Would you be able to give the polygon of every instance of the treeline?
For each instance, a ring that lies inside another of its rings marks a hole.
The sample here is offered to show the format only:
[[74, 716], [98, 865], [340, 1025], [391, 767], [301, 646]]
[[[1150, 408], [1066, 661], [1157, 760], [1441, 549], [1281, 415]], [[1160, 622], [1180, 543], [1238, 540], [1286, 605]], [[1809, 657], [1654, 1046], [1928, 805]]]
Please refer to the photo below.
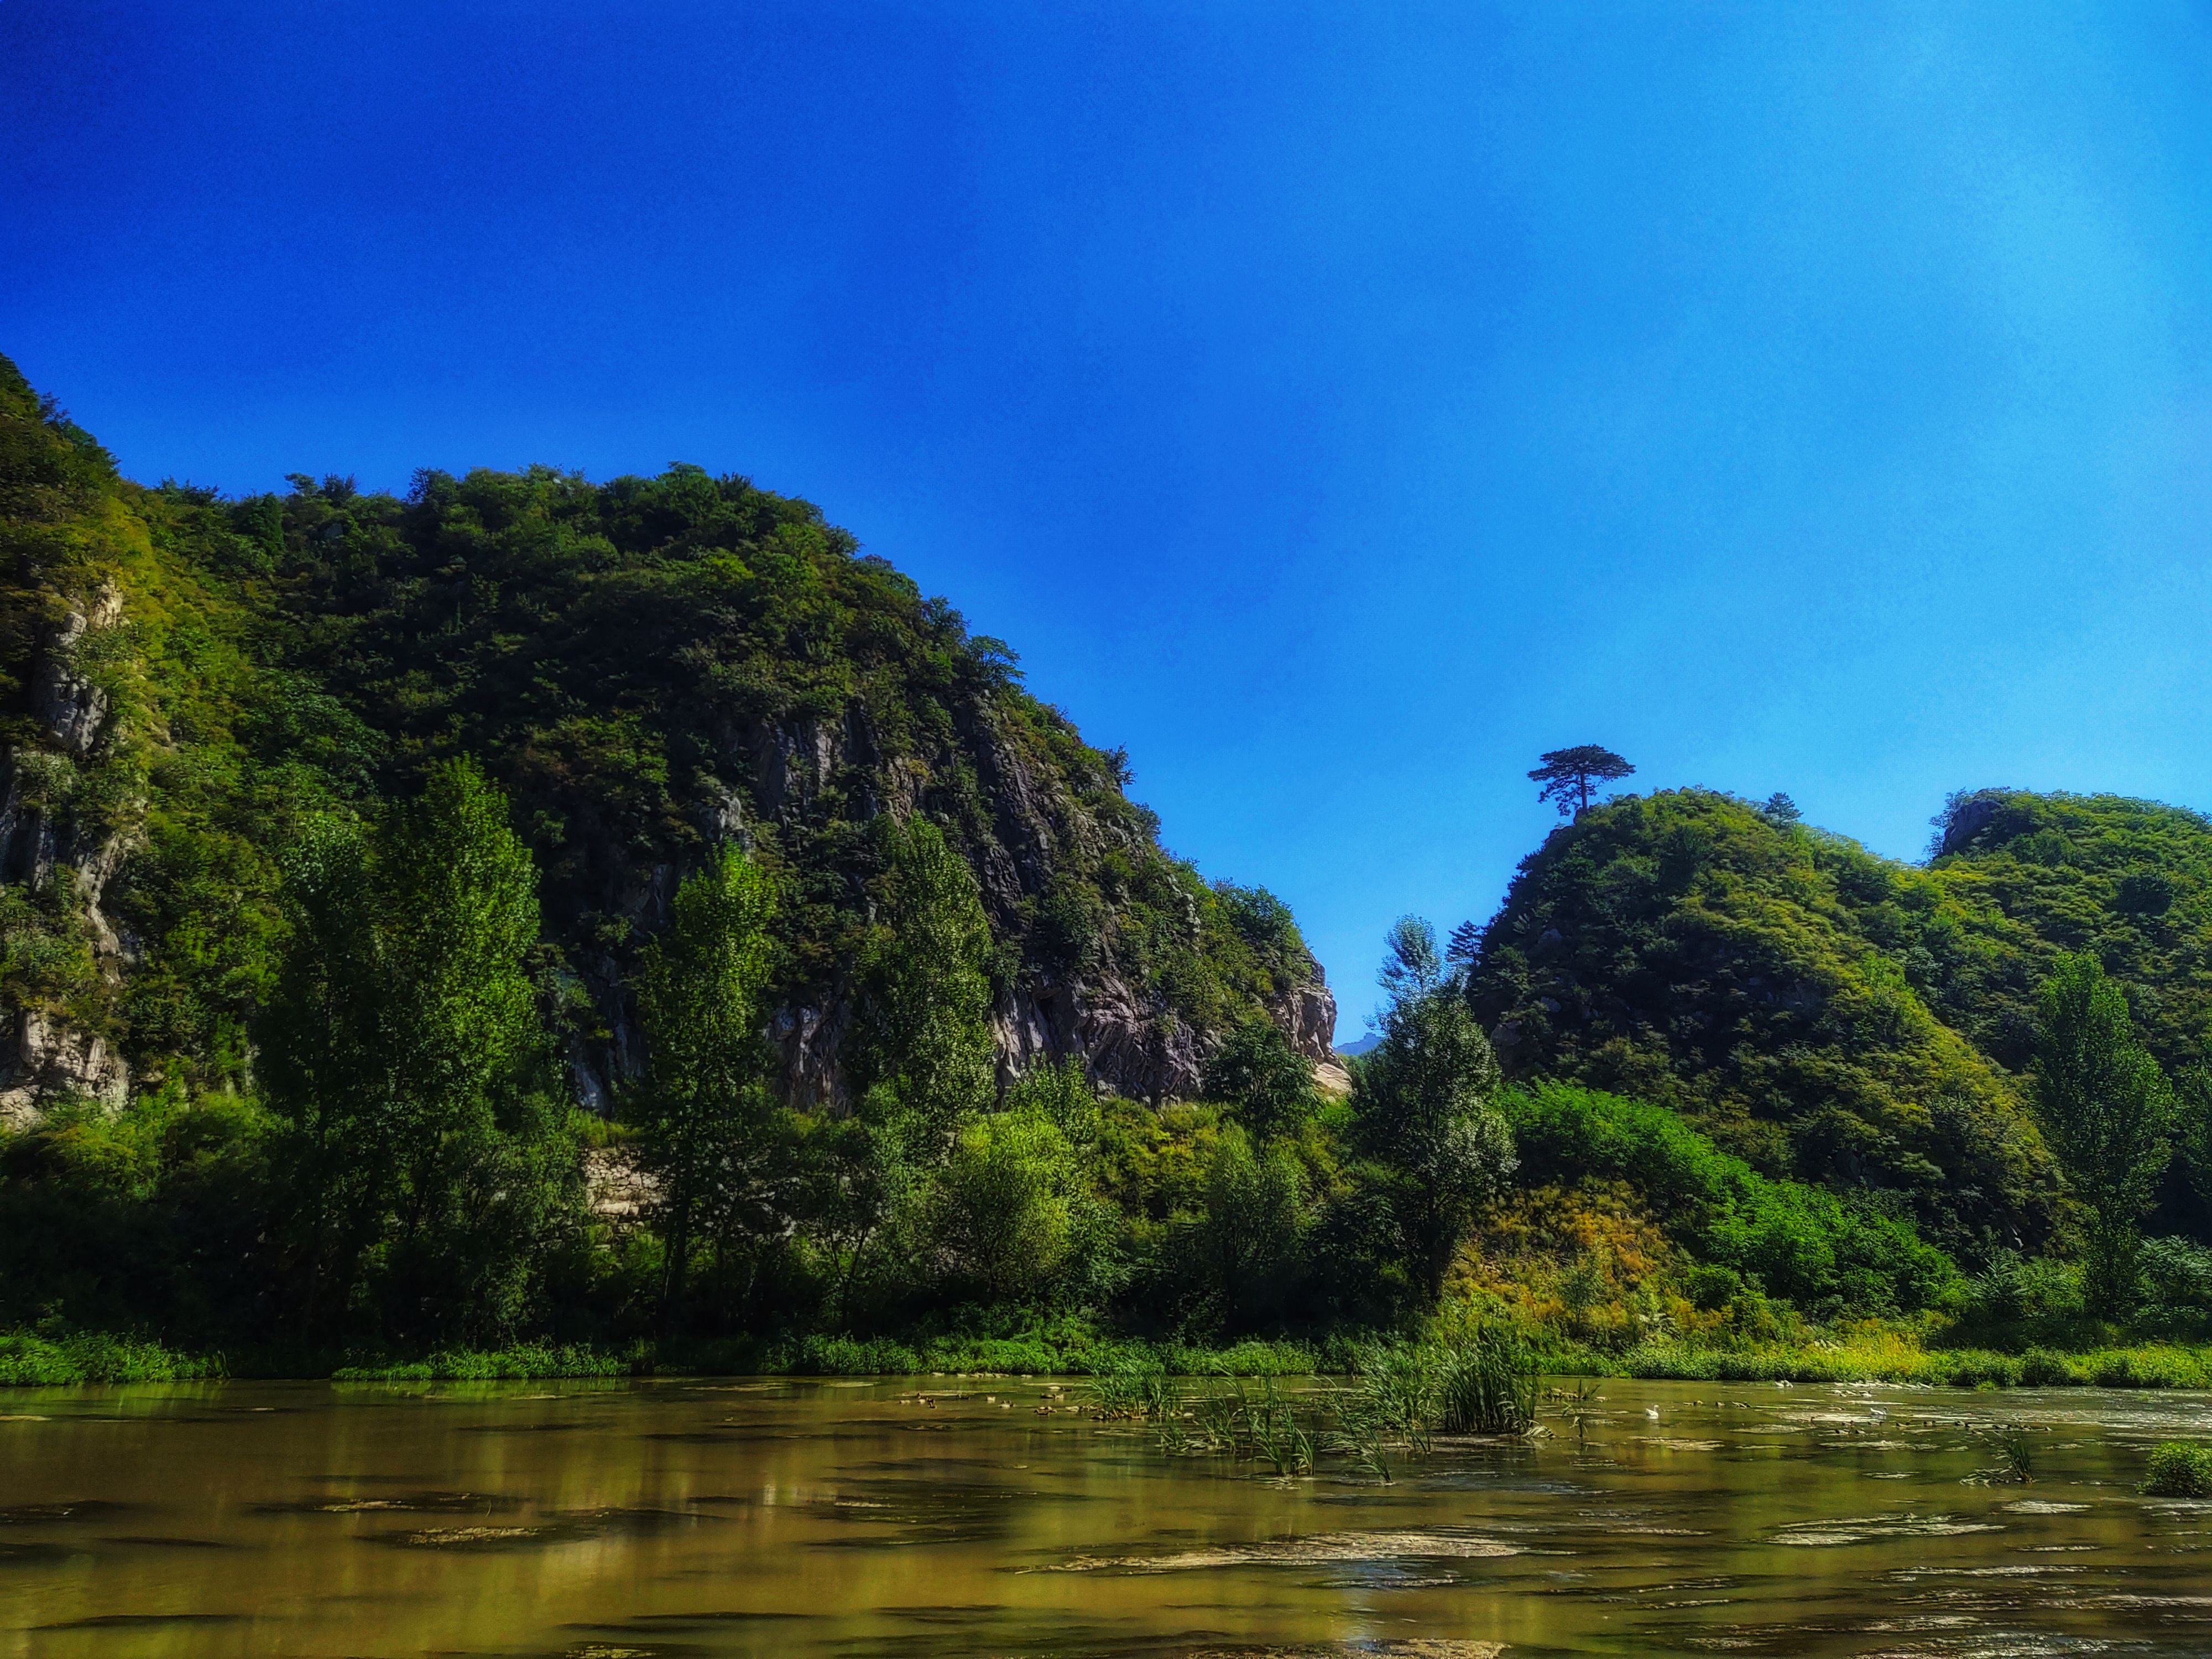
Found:
[[[884, 818], [884, 912], [854, 969], [863, 1016], [849, 1047], [856, 1098], [850, 1112], [799, 1110], [780, 1103], [762, 1002], [783, 897], [768, 872], [731, 841], [683, 882], [635, 982], [647, 1064], [609, 1123], [572, 1108], [554, 1038], [561, 979], [544, 971], [534, 865], [499, 791], [469, 762], [434, 765], [420, 795], [371, 817], [331, 813], [308, 822], [283, 855], [284, 955], [255, 1039], [256, 1090], [194, 1091], [180, 1080], [118, 1113], [89, 1103], [60, 1109], [0, 1146], [0, 1323], [145, 1332], [185, 1346], [283, 1340], [333, 1349], [716, 1336], [790, 1330], [898, 1331], [1079, 1318], [1129, 1330], [1204, 1335], [1398, 1323], [1435, 1301], [1472, 1217], [1514, 1167], [1488, 1043], [1429, 952], [1413, 951], [1350, 1102], [1327, 1103], [1278, 1027], [1255, 1018], [1236, 1029], [1212, 1062], [1213, 1103], [1152, 1108], [1099, 1093], [1073, 1062], [998, 1089], [990, 1023], [990, 940], [973, 872], [927, 817]], [[644, 1196], [635, 1224], [594, 1211], [590, 1188], [627, 1171]]]
[[1277, 1026], [1256, 1018], [1237, 1027], [1210, 1061], [1206, 1100], [1155, 1107], [1099, 1091], [1073, 1062], [999, 1084], [991, 1024], [991, 938], [973, 872], [927, 817], [882, 819], [882, 911], [851, 969], [864, 1013], [850, 1040], [851, 1109], [796, 1109], [779, 1091], [764, 1004], [784, 901], [775, 877], [732, 838], [684, 878], [634, 973], [645, 1064], [607, 1120], [574, 1107], [557, 1036], [564, 982], [543, 947], [536, 866], [500, 790], [470, 761], [434, 765], [419, 795], [374, 813], [308, 818], [283, 852], [282, 967], [253, 1031], [254, 1088], [198, 1091], [179, 1079], [119, 1110], [82, 1102], [0, 1143], [0, 1328], [131, 1334], [186, 1349], [279, 1347], [322, 1360], [535, 1342], [599, 1352], [833, 1334], [865, 1340], [1064, 1330], [1198, 1342], [1413, 1329], [1445, 1305], [1504, 1320], [1555, 1346], [1601, 1355], [1671, 1340], [1725, 1348], [1802, 1340], [1838, 1321], [1883, 1319], [2005, 1343], [2093, 1341], [2124, 1327], [2194, 1333], [2212, 1312], [2212, 1255], [2192, 1239], [2142, 1236], [2170, 1160], [2202, 1172], [2212, 1090], [2167, 1084], [2112, 981], [2087, 957], [2063, 960], [2039, 1000], [2033, 1111], [2069, 1181], [2060, 1226], [2037, 1249], [1961, 1262], [1929, 1241], [1897, 1200], [1765, 1174], [1666, 1108], [1558, 1080], [1508, 1085], [1474, 1009], [1471, 969], [1410, 917], [1391, 932], [1376, 1047], [1355, 1062], [1350, 1097], [1328, 1098]]

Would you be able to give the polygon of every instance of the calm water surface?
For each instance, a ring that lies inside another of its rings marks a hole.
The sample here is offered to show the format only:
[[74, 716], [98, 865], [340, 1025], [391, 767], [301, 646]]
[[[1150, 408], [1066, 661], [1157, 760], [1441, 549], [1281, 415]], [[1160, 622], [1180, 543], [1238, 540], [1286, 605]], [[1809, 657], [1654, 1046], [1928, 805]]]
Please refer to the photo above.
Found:
[[[1608, 1382], [1583, 1433], [1558, 1416], [1535, 1443], [1445, 1443], [1388, 1486], [1346, 1476], [1278, 1482], [1226, 1460], [1168, 1456], [1144, 1430], [1050, 1408], [1044, 1382], [907, 1381], [399, 1387], [258, 1383], [0, 1394], [0, 1659], [9, 1656], [757, 1656], [1395, 1654], [1452, 1659], [1568, 1653], [1963, 1656], [2212, 1654], [2212, 1505], [2142, 1499], [2131, 1491], [2153, 1441], [2212, 1429], [2207, 1396]], [[1993, 1485], [1991, 1427], [2014, 1421], [2033, 1430], [2035, 1482]]]

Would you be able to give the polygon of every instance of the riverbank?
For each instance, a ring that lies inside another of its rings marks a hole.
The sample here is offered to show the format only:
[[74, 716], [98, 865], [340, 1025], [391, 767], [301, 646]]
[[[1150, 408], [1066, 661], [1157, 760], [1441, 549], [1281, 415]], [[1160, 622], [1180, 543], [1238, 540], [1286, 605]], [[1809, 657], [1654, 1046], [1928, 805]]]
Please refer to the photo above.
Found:
[[[913, 1340], [826, 1336], [667, 1345], [522, 1344], [412, 1355], [262, 1348], [222, 1352], [185, 1352], [155, 1342], [100, 1333], [0, 1334], [0, 1387], [203, 1380], [221, 1377], [325, 1377], [343, 1381], [475, 1381], [694, 1375], [886, 1376], [929, 1374], [1076, 1376], [1150, 1371], [1186, 1376], [1285, 1376], [1348, 1373], [1357, 1367], [1361, 1342], [1346, 1335], [1320, 1342], [1249, 1341], [1224, 1347], [1122, 1340], [1075, 1331], [1002, 1337], [939, 1336]], [[2212, 1346], [2152, 1341], [2071, 1352], [2040, 1347], [2014, 1354], [1985, 1349], [1930, 1347], [1906, 1334], [1881, 1330], [1784, 1346], [1728, 1351], [1657, 1340], [1613, 1354], [1561, 1346], [1539, 1355], [1540, 1368], [1548, 1375], [1682, 1381], [1814, 1382], [1875, 1382], [1960, 1388], [2076, 1387], [2212, 1389]]]

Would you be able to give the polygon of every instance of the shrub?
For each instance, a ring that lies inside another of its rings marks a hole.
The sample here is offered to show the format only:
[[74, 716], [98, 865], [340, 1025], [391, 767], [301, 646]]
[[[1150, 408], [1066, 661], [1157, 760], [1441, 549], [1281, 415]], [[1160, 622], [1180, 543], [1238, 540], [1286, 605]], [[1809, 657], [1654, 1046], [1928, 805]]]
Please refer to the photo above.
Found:
[[2203, 1315], [2212, 1311], [2212, 1249], [2181, 1237], [2148, 1239], [2141, 1246], [2140, 1263], [2149, 1305], [2143, 1310], [2147, 1321], [2175, 1325], [2200, 1322]]
[[1613, 1180], [1633, 1184], [1662, 1217], [1669, 1234], [1703, 1260], [1755, 1280], [1761, 1291], [1829, 1312], [1881, 1313], [1934, 1306], [1956, 1282], [1956, 1270], [1946, 1255], [1923, 1241], [1909, 1221], [1847, 1200], [1826, 1188], [1762, 1176], [1741, 1159], [1723, 1152], [1670, 1109], [1570, 1085], [1543, 1083], [1505, 1096], [1504, 1103], [1526, 1182]]
[[2187, 1350], [2162, 1345], [2145, 1345], [2129, 1349], [2104, 1351], [2083, 1357], [2082, 1364], [2097, 1386], [2118, 1389], [2203, 1389], [2212, 1382], [2204, 1364]]
[[1971, 1328], [1994, 1331], [2063, 1333], [2084, 1316], [2085, 1302], [2079, 1268], [2051, 1257], [2027, 1257], [2010, 1250], [1997, 1252], [1983, 1272], [1965, 1283], [1958, 1304], [1960, 1322]]
[[2157, 1446], [2151, 1455], [2142, 1491], [2147, 1495], [2175, 1498], [2212, 1498], [2212, 1445], [2171, 1440]]
[[932, 1208], [932, 1233], [955, 1276], [994, 1302], [1032, 1302], [1040, 1298], [1068, 1263], [1079, 1234], [1078, 1212], [1082, 1201], [1080, 1174], [1068, 1138], [1045, 1111], [1024, 1103], [1006, 1111], [981, 1115], [965, 1127], [939, 1176]]

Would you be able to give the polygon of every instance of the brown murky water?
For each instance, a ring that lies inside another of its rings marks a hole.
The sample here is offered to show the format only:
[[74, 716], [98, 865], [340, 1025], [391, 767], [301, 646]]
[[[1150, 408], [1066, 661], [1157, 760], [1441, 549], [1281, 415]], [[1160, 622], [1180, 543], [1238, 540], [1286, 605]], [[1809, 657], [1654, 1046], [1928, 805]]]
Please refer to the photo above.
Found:
[[[2212, 1653], [2212, 1507], [2135, 1496], [2148, 1446], [2175, 1434], [2212, 1434], [2207, 1396], [1608, 1383], [1583, 1432], [1554, 1417], [1551, 1438], [1513, 1445], [1443, 1442], [1389, 1486], [1348, 1475], [1279, 1482], [1224, 1459], [1167, 1456], [1144, 1430], [1038, 1407], [1045, 1383], [915, 1382], [394, 1387], [264, 1383], [0, 1394], [0, 1656], [487, 1655], [621, 1659], [687, 1656], [1408, 1654], [1445, 1659], [1566, 1653], [1966, 1656]], [[2034, 1483], [1990, 1484], [1992, 1425], [2032, 1426]]]

